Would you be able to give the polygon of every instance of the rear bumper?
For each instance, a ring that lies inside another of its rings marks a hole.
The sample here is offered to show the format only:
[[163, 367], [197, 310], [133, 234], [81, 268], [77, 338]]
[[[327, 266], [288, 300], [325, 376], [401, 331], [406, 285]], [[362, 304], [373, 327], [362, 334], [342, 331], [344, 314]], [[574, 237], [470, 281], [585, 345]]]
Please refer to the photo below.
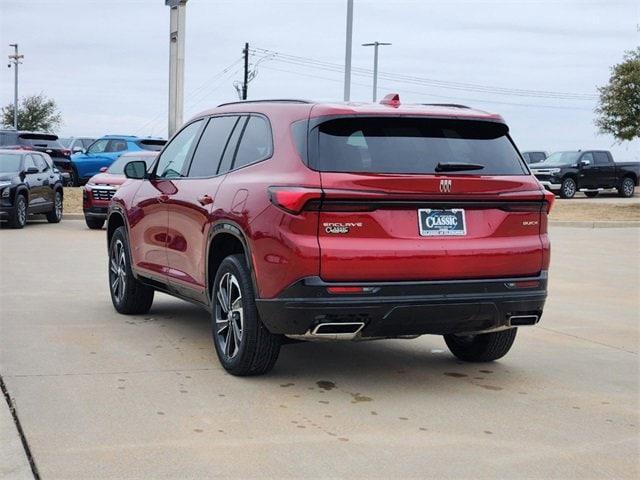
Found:
[[[272, 333], [292, 335], [305, 335], [313, 331], [320, 323], [346, 323], [361, 322], [365, 324], [357, 335], [364, 337], [392, 337], [429, 334], [465, 333], [497, 330], [519, 325], [519, 320], [511, 317], [533, 316], [538, 317], [526, 324], [536, 323], [541, 316], [547, 294], [547, 271], [537, 277], [423, 282], [392, 282], [349, 284], [326, 283], [317, 277], [306, 278], [289, 287], [280, 297], [273, 299], [256, 299], [257, 307], [262, 321]], [[372, 293], [345, 296], [327, 293], [327, 286], [359, 286], [368, 287]]]

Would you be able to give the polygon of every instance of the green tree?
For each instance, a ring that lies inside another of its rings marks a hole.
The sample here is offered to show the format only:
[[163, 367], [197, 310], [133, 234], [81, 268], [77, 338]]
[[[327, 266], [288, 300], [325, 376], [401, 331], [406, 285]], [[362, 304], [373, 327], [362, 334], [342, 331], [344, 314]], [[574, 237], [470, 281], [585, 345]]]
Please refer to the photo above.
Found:
[[596, 110], [598, 117], [595, 122], [601, 133], [611, 134], [619, 141], [640, 138], [640, 46], [634, 50], [626, 52], [622, 63], [615, 65], [611, 68], [611, 75], [608, 85], [599, 88], [600, 102]]
[[[22, 130], [54, 132], [59, 128], [62, 122], [61, 115], [54, 100], [46, 97], [43, 93], [24, 97], [19, 101], [18, 114], [18, 128]], [[14, 123], [14, 105], [12, 103], [2, 108], [1, 115], [2, 122], [5, 127], [11, 127]]]

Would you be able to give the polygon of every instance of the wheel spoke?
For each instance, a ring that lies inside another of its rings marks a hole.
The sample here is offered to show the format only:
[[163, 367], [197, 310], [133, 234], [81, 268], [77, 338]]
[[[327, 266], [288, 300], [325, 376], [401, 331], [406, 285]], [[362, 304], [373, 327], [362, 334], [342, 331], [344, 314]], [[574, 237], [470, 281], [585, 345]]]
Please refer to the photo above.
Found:
[[223, 290], [219, 287], [217, 291], [217, 296], [218, 302], [220, 306], [224, 313], [228, 313], [227, 303]]
[[242, 297], [240, 296], [236, 299], [235, 299], [231, 305], [231, 309], [234, 310], [240, 310], [242, 307]]
[[239, 319], [232, 319], [231, 321], [232, 327], [233, 325], [234, 338], [237, 338], [239, 343], [241, 341], [242, 333], [242, 328], [241, 324], [238, 323], [241, 322], [241, 317], [237, 318]]
[[231, 344], [233, 337], [233, 330], [229, 329], [226, 337], [226, 341], [224, 347], [224, 351], [226, 356], [231, 357]]
[[227, 274], [226, 277], [226, 289], [227, 310], [228, 312], [231, 308], [231, 304], [232, 286], [231, 274]]
[[119, 278], [121, 278], [117, 275], [116, 275], [113, 280], [111, 284], [111, 288], [115, 296], [116, 294], [118, 286], [119, 286]]
[[110, 262], [110, 269], [113, 273], [117, 275], [118, 272], [118, 268], [116, 263], [114, 259], [112, 258]]
[[225, 330], [227, 330], [229, 325], [227, 321], [220, 321], [216, 320], [217, 323], [221, 323], [222, 324], [218, 330], [217, 329], [217, 334], [220, 335], [222, 335]]

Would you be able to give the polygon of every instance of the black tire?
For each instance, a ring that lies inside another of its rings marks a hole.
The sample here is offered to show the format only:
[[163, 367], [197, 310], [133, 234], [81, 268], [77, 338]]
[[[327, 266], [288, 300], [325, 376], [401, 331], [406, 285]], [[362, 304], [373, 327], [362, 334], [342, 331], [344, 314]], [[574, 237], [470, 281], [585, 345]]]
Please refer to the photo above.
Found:
[[[261, 321], [258, 315], [250, 272], [242, 255], [232, 255], [225, 258], [218, 269], [212, 287], [212, 335], [217, 354], [221, 364], [232, 375], [240, 376], [261, 375], [272, 369], [278, 357], [281, 344], [281, 337], [270, 333]], [[223, 300], [228, 305], [223, 309]], [[227, 298], [225, 292], [230, 292]], [[232, 340], [238, 338], [239, 342]], [[226, 298], [230, 299], [227, 303]]]
[[102, 229], [103, 225], [104, 225], [105, 219], [98, 217], [91, 217], [85, 216], [85, 221], [88, 228], [94, 230], [98, 230]]
[[488, 333], [473, 335], [444, 335], [445, 341], [449, 349], [458, 359], [469, 362], [488, 362], [496, 360], [504, 356], [509, 351], [513, 344], [516, 336], [517, 328], [511, 328], [511, 329]]
[[588, 191], [586, 192], [583, 193], [588, 197], [591, 198], [597, 197], [599, 193], [598, 191]]
[[620, 197], [627, 198], [633, 197], [635, 190], [635, 183], [632, 177], [624, 177], [618, 189], [618, 194]]
[[71, 171], [69, 172], [70, 176], [69, 182], [69, 186], [73, 187], [77, 187], [80, 186], [78, 174], [75, 168], [76, 167], [72, 167]]
[[112, 302], [116, 310], [122, 314], [143, 314], [148, 312], [153, 302], [154, 294], [153, 288], [143, 284], [134, 278], [131, 268], [131, 260], [125, 227], [118, 227], [114, 233], [111, 239], [109, 247], [108, 265], [109, 273], [109, 285]]
[[56, 190], [54, 194], [54, 205], [52, 210], [46, 214], [46, 218], [49, 223], [58, 223], [62, 220], [63, 210], [63, 198], [61, 190]]
[[26, 196], [22, 194], [17, 194], [15, 201], [15, 207], [9, 218], [8, 223], [9, 227], [16, 229], [22, 229], [26, 225], [26, 221], [28, 214], [28, 207], [27, 200]]
[[569, 199], [574, 197], [577, 190], [577, 185], [575, 180], [570, 177], [566, 177], [562, 182], [560, 193], [561, 198]]

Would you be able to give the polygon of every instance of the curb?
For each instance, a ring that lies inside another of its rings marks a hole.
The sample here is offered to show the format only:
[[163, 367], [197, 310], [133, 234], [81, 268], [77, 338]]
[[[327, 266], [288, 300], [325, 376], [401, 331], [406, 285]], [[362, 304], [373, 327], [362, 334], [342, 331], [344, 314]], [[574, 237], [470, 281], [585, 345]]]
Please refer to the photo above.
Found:
[[589, 228], [640, 228], [640, 221], [558, 221], [550, 220], [548, 225], [556, 227], [566, 227]]

